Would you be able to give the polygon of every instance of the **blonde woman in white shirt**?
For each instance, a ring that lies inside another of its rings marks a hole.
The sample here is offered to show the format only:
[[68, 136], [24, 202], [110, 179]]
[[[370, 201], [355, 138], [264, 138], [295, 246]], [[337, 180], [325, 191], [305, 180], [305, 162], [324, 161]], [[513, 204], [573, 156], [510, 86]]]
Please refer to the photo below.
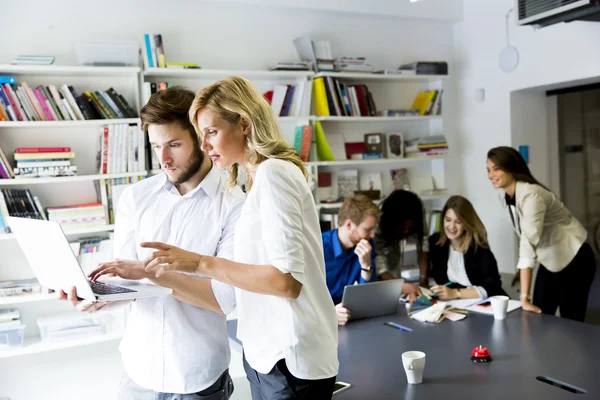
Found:
[[[244, 362], [254, 400], [289, 399], [330, 399], [338, 370], [337, 347], [337, 322], [335, 309], [327, 288], [319, 220], [307, 179], [307, 171], [294, 149], [285, 142], [279, 130], [276, 118], [266, 100], [247, 79], [232, 76], [203, 89], [198, 93], [190, 110], [190, 119], [202, 141], [202, 147], [218, 167], [229, 169], [229, 187], [234, 187], [240, 165], [248, 174], [246, 185], [247, 198], [235, 231], [234, 248], [234, 261], [194, 253], [160, 243], [143, 243], [142, 246], [157, 249], [148, 263], [147, 270], [161, 273], [174, 270], [208, 276], [236, 287], [238, 318], [238, 338], [243, 342]], [[202, 226], [197, 233], [202, 235]]]
[[[587, 241], [587, 231], [556, 196], [533, 177], [525, 161], [514, 148], [502, 146], [491, 149], [487, 156], [487, 165], [488, 177], [495, 188], [504, 190], [505, 194], [504, 198], [506, 211], [520, 239], [518, 268], [520, 272], [522, 306], [524, 310], [554, 315], [558, 307], [562, 317], [580, 321], [584, 320], [586, 312], [589, 292], [595, 273], [596, 263], [593, 251]], [[532, 304], [529, 295], [532, 272], [537, 263], [540, 263], [535, 285]]]

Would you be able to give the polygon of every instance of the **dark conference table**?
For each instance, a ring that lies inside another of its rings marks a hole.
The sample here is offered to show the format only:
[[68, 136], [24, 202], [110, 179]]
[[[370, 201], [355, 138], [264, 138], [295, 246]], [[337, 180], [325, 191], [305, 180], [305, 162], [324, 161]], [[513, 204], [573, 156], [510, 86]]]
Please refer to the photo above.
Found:
[[[466, 319], [456, 322], [446, 320], [438, 324], [422, 323], [409, 319], [404, 309], [394, 315], [355, 321], [339, 329], [339, 353], [340, 369], [337, 379], [352, 384], [350, 388], [334, 396], [336, 400], [355, 399], [365, 400], [388, 399], [516, 399], [600, 399], [600, 327], [546, 315], [537, 315], [519, 310], [509, 313], [505, 321], [495, 321], [492, 316], [470, 313]], [[417, 349], [426, 353], [426, 363], [423, 384], [408, 385], [402, 364], [401, 353]], [[546, 376], [586, 390], [588, 394], [578, 395], [537, 380], [537, 376]], [[489, 349], [493, 359], [491, 363], [481, 364], [470, 361], [471, 351], [480, 344]], [[383, 324], [387, 321], [393, 321], [413, 330], [406, 333]], [[228, 321], [228, 335], [236, 341], [235, 334], [237, 321]]]

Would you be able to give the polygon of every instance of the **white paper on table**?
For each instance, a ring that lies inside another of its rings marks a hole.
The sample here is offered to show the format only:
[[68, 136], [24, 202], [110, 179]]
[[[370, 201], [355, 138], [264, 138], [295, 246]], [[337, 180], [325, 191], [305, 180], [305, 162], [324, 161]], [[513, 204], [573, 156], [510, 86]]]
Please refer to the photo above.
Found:
[[448, 319], [454, 322], [459, 321], [465, 318], [466, 318], [467, 315], [465, 314], [457, 313], [447, 310], [445, 310], [444, 313], [443, 313], [447, 320]]
[[454, 299], [456, 300], [451, 300], [446, 302], [446, 303], [449, 307], [450, 308], [454, 308], [466, 310], [468, 307], [474, 304], [478, 303], [482, 301], [482, 299]]
[[446, 307], [446, 302], [438, 302], [432, 306], [427, 308], [412, 315], [411, 317], [416, 320], [422, 322], [438, 322], [444, 311]]
[[[487, 301], [490, 299], [487, 299], [482, 301], [478, 301], [474, 304], [466, 308], [469, 312], [470, 311], [476, 312], [488, 315], [493, 315], [493, 310], [491, 306], [484, 308], [475, 306], [478, 304], [483, 301]], [[509, 300], [508, 304], [507, 313], [507, 314], [521, 307], [521, 305], [520, 301], [514, 300]]]

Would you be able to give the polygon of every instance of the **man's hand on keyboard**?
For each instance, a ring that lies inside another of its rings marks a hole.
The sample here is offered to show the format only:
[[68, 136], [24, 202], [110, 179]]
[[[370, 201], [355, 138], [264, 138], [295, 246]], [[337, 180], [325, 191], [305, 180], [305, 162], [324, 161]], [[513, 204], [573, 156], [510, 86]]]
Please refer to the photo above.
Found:
[[66, 300], [70, 301], [72, 305], [82, 312], [87, 312], [92, 313], [100, 310], [107, 306], [109, 302], [102, 301], [98, 301], [84, 300], [77, 297], [76, 292], [76, 288], [72, 287], [68, 294], [61, 290], [59, 293], [59, 300]]
[[131, 280], [140, 280], [148, 277], [150, 275], [145, 271], [144, 262], [142, 261], [116, 260], [115, 261], [101, 264], [99, 264], [97, 268], [88, 275], [91, 280], [95, 281], [102, 276], [115, 277]]

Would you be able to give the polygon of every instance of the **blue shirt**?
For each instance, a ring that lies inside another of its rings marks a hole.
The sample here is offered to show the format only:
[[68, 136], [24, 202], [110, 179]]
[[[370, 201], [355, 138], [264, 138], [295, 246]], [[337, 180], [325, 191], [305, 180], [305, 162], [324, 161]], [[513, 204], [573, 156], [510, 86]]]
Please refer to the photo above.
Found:
[[[326, 283], [334, 303], [335, 304], [341, 303], [345, 286], [353, 284], [358, 281], [359, 285], [366, 282], [361, 276], [361, 270], [358, 257], [354, 252], [354, 248], [344, 252], [338, 236], [338, 229], [327, 231], [322, 233], [323, 244], [326, 272]], [[370, 243], [373, 249], [371, 256], [372, 273], [369, 282], [376, 281], [377, 277], [375, 269], [375, 256], [374, 243], [370, 239]]]

